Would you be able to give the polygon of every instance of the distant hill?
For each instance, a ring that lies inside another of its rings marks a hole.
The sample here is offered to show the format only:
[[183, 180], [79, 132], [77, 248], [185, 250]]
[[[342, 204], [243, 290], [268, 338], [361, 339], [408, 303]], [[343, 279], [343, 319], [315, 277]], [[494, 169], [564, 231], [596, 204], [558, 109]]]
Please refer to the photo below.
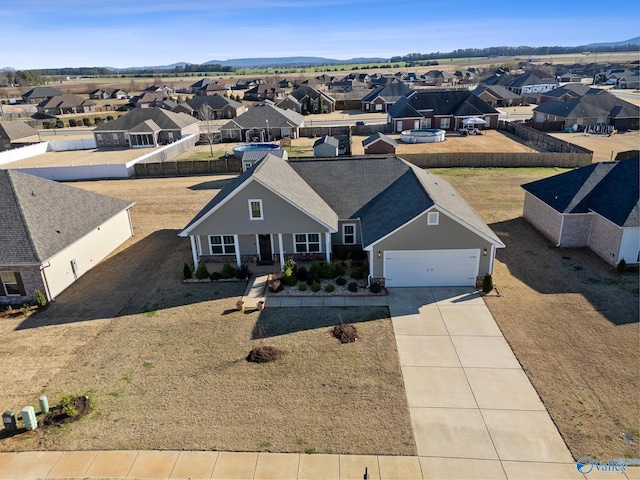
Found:
[[595, 43], [584, 46], [590, 48], [601, 47], [610, 47], [627, 45], [631, 44], [632, 45], [640, 45], [640, 36], [628, 40], [616, 42], [600, 43]]
[[333, 64], [370, 63], [378, 63], [387, 62], [388, 58], [375, 57], [367, 58], [356, 58], [345, 60], [341, 60], [318, 57], [307, 57], [302, 56], [298, 57], [284, 57], [262, 58], [246, 58], [223, 60], [211, 60], [203, 64], [219, 64], [217, 65], [245, 68], [253, 67], [302, 66]]

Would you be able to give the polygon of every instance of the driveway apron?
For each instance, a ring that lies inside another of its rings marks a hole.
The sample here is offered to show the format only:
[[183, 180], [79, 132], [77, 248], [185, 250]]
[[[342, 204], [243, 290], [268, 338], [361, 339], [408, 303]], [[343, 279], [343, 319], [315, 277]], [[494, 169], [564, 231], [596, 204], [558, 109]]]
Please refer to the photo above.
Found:
[[469, 288], [390, 288], [388, 300], [417, 448], [426, 479], [430, 472], [438, 474], [433, 478], [458, 478], [464, 470], [464, 478], [515, 478], [522, 474], [522, 469], [513, 468], [524, 461], [529, 478], [547, 478], [551, 471], [553, 478], [584, 478], [577, 471], [574, 460], [545, 408], [480, 295]]

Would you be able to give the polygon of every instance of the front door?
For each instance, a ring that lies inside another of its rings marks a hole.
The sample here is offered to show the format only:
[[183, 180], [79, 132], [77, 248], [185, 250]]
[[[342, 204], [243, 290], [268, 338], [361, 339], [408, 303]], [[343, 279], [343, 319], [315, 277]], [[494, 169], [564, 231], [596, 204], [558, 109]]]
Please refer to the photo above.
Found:
[[259, 252], [260, 258], [259, 260], [261, 264], [273, 264], [273, 260], [271, 240], [271, 235], [267, 234], [258, 234], [259, 248]]

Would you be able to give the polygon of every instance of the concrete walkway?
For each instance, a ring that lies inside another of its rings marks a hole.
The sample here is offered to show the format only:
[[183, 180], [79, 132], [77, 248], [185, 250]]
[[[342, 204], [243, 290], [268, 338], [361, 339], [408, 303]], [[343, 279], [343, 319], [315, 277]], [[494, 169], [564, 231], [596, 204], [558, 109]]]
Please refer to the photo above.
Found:
[[463, 288], [393, 288], [389, 294], [389, 307], [392, 319], [418, 453], [425, 478], [488, 478], [495, 479], [536, 478], [582, 478], [568, 449], [541, 401], [506, 341], [480, 295]]
[[[251, 480], [274, 479], [306, 479], [363, 480], [366, 467], [370, 480], [471, 479], [583, 479], [556, 428], [480, 296], [466, 289], [436, 288], [392, 288], [388, 297], [321, 297], [322, 304], [317, 303], [317, 297], [264, 297], [266, 276], [257, 278], [247, 289], [243, 298], [248, 307], [263, 299], [269, 306], [345, 305], [364, 299], [363, 305], [389, 305], [418, 452], [418, 457], [171, 451], [25, 452], [0, 453], [0, 479], [73, 478], [152, 479], [228, 479]], [[635, 478], [640, 469], [633, 469], [624, 474], [601, 475], [596, 478]], [[335, 298], [341, 298], [344, 303], [333, 304]]]

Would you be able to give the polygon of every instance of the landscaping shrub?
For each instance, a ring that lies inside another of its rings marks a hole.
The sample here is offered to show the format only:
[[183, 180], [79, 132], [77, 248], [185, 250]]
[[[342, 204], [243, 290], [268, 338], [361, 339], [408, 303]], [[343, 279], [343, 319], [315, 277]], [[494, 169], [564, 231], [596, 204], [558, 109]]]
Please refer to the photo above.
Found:
[[296, 276], [297, 280], [301, 282], [305, 282], [308, 278], [309, 273], [308, 273], [307, 269], [303, 266], [302, 266], [297, 269]]
[[285, 270], [291, 270], [294, 275], [296, 274], [297, 270], [297, 266], [296, 262], [292, 259], [289, 259], [285, 261], [284, 266]]
[[192, 271], [190, 267], [187, 263], [185, 263], [183, 269], [183, 276], [185, 280], [192, 278]]
[[89, 127], [91, 124], [90, 119], [87, 117], [83, 117], [82, 120], [83, 125]]
[[341, 343], [351, 343], [357, 340], [358, 336], [356, 327], [350, 324], [341, 324], [335, 326], [332, 331], [333, 336], [338, 339], [339, 339]]
[[298, 281], [296, 277], [291, 270], [286, 270], [282, 276], [281, 281], [285, 284], [289, 286], [295, 286]]
[[250, 270], [248, 265], [241, 265], [241, 267], [235, 271], [235, 276], [237, 279], [241, 279], [241, 280], [249, 278], [252, 274]]
[[103, 122], [103, 118], [99, 116], [95, 116], [97, 117], [94, 117], [94, 124], [97, 125], [101, 124]]
[[378, 283], [372, 283], [369, 289], [371, 293], [377, 294], [381, 292], [382, 290], [382, 288], [380, 284]]
[[307, 285], [304, 283], [299, 283], [298, 286], [298, 290], [302, 292], [306, 291], [307, 289]]
[[50, 129], [52, 127], [52, 123], [48, 121], [44, 121], [43, 124], [43, 128], [46, 129]]
[[333, 250], [334, 254], [334, 258], [337, 260], [343, 261], [347, 259], [348, 257], [348, 250], [346, 246], [342, 245], [336, 245]]
[[64, 128], [64, 122], [61, 120], [57, 120], [55, 124], [55, 128]]
[[225, 263], [222, 267], [220, 272], [223, 279], [230, 279], [235, 277], [235, 268], [230, 265], [231, 264]]
[[107, 121], [110, 121], [114, 119], [115, 118], [111, 115], [108, 115], [106, 118]]
[[332, 278], [345, 275], [346, 271], [346, 264], [343, 262], [339, 263], [334, 263], [333, 266], [333, 276]]
[[222, 274], [219, 272], [215, 271], [211, 273], [210, 278], [211, 280], [216, 281], [222, 279]]
[[44, 309], [47, 305], [47, 300], [44, 294], [39, 290], [35, 290], [36, 305], [37, 304], [39, 309]]
[[351, 273], [350, 274], [351, 278], [358, 280], [362, 279], [365, 277], [365, 273], [364, 268], [355, 266], [354, 265], [351, 269]]
[[335, 285], [330, 283], [331, 284], [327, 284], [324, 289], [326, 291], [324, 292], [330, 293], [334, 291], [335, 291]]
[[201, 262], [196, 270], [195, 275], [197, 279], [202, 280], [209, 278], [210, 275], [207, 268], [205, 263]]
[[319, 277], [321, 273], [321, 269], [320, 264], [316, 261], [312, 261], [310, 267], [309, 272], [312, 277]]
[[351, 292], [357, 292], [358, 290], [358, 283], [356, 282], [350, 282], [348, 286], [348, 290]]
[[75, 119], [71, 118], [70, 120], [69, 118], [69, 126], [72, 127], [76, 127], [77, 125], [77, 121]]
[[334, 270], [334, 265], [330, 262], [326, 262], [321, 264], [320, 269], [320, 277], [324, 279], [331, 279], [335, 277]]
[[314, 292], [319, 292], [321, 288], [321, 284], [319, 282], [315, 281], [314, 281], [311, 286], [311, 290]]
[[347, 284], [347, 280], [346, 279], [342, 277], [338, 277], [335, 282], [337, 285], [342, 286], [346, 285]]
[[494, 287], [492, 278], [491, 274], [487, 273], [484, 277], [482, 285], [482, 290], [484, 293], [488, 293], [492, 291]]
[[617, 266], [617, 271], [619, 274], [623, 274], [626, 270], [626, 261], [623, 259], [621, 259]]

